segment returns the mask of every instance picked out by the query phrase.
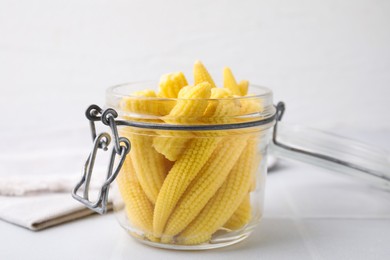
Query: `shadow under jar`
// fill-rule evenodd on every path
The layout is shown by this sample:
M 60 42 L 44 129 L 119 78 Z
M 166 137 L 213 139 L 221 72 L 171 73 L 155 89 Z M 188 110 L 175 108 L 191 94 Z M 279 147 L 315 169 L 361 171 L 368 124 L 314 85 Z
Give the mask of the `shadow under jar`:
M 157 82 L 141 82 L 110 87 L 106 93 L 106 106 L 115 109 L 118 113 L 118 118 L 130 124 L 118 127 L 119 136 L 128 138 L 131 144 L 131 148 L 117 177 L 113 192 L 114 209 L 120 224 L 132 236 L 143 243 L 162 248 L 187 250 L 218 248 L 239 242 L 249 236 L 262 217 L 265 182 L 267 171 L 266 165 L 267 149 L 276 111 L 273 105 L 272 92 L 267 88 L 255 86 L 250 87 L 254 92 L 252 96 L 217 99 L 171 99 L 155 97 L 144 97 L 128 95 L 136 91 L 155 87 Z

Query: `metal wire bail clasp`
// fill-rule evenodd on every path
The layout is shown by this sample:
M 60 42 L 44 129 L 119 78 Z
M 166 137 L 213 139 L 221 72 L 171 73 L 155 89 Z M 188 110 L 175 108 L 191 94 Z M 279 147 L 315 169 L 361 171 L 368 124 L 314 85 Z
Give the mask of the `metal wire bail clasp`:
M 117 125 L 115 119 L 118 115 L 116 111 L 110 108 L 103 111 L 98 105 L 91 105 L 86 111 L 86 116 L 90 123 L 91 133 L 93 141 L 93 148 L 86 161 L 83 169 L 83 173 L 82 177 L 73 190 L 72 193 L 73 198 L 79 201 L 89 208 L 101 214 L 107 213 L 108 194 L 110 185 L 117 176 L 123 164 L 125 159 L 131 148 L 130 141 L 124 137 L 119 137 L 117 129 Z M 104 132 L 97 135 L 96 132 L 95 121 L 100 121 L 104 124 L 110 127 L 114 145 L 111 151 L 107 173 L 105 181 L 99 191 L 97 200 L 93 202 L 89 200 L 89 187 L 97 153 L 99 149 L 107 151 L 108 147 L 111 142 L 111 138 L 109 134 Z M 115 160 L 116 156 L 119 156 L 119 161 L 114 171 Z M 82 196 L 77 193 L 82 187 L 84 191 Z

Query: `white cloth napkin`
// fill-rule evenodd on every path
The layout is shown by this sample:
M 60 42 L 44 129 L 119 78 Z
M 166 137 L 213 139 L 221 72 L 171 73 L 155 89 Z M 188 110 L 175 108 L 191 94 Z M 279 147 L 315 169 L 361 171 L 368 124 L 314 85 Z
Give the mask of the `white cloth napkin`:
M 46 194 L 31 196 L 24 196 L 12 197 L 0 196 L 0 218 L 8 222 L 33 230 L 39 230 L 53 226 L 93 214 L 93 211 L 86 208 L 72 199 L 70 193 L 62 193 L 58 194 L 50 193 Z
M 71 191 L 77 182 L 76 176 L 72 177 L 63 175 L 19 175 L 21 176 L 0 177 L 0 218 L 8 222 L 33 230 L 39 230 L 90 215 L 95 212 L 85 207 L 71 197 Z M 92 183 L 90 187 L 92 192 L 90 197 L 95 197 L 99 187 L 96 183 Z M 108 208 L 111 209 L 111 202 L 109 202 Z
M 48 193 L 58 193 L 62 192 L 65 193 L 69 193 L 75 185 L 77 180 L 73 174 L 73 176 L 61 175 L 51 175 L 45 174 L 37 175 L 21 175 L 17 176 L 13 175 L 12 176 L 0 177 L 0 196 L 25 196 Z
M 91 145 L 88 126 L 71 129 L 54 129 L 34 131 L 30 129 L 17 133 L 3 133 L 4 138 L 3 147 L 0 151 L 0 219 L 32 230 L 39 230 L 90 215 L 95 213 L 72 198 L 71 191 L 81 177 L 81 172 L 83 164 L 88 155 Z M 96 165 L 91 184 L 91 191 L 96 193 L 104 176 L 105 166 L 103 160 L 100 165 Z M 95 196 L 92 192 L 91 198 Z

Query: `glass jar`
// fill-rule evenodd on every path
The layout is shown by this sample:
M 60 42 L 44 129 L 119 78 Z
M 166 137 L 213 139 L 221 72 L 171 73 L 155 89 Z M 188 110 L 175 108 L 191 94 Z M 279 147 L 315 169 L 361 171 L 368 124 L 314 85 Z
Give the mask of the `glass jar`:
M 117 177 L 113 198 L 114 210 L 122 227 L 141 242 L 158 247 L 180 249 L 204 249 L 221 247 L 239 242 L 247 237 L 259 222 L 263 213 L 264 190 L 267 171 L 266 162 L 270 131 L 274 123 L 275 110 L 272 99 L 272 93 L 268 88 L 251 86 L 256 91 L 253 96 L 221 99 L 172 99 L 153 97 L 141 97 L 128 95 L 135 91 L 154 87 L 158 83 L 150 82 L 114 86 L 106 92 L 106 105 L 117 110 L 120 119 L 131 123 L 118 128 L 119 136 L 127 138 L 133 146 Z M 196 116 L 195 113 L 170 113 L 175 107 L 179 109 L 204 109 L 203 115 Z
M 113 191 L 113 207 L 120 225 L 132 236 L 142 243 L 167 249 L 192 250 L 218 248 L 239 242 L 248 237 L 259 222 L 263 214 L 264 193 L 267 170 L 266 166 L 268 147 L 277 156 L 299 160 L 357 176 L 388 189 L 390 185 L 390 157 L 381 150 L 336 136 L 305 128 L 287 127 L 280 123 L 284 110 L 284 103 L 273 106 L 272 91 L 264 87 L 250 85 L 253 96 L 213 99 L 195 99 L 144 97 L 128 94 L 136 91 L 155 87 L 158 82 L 142 82 L 116 86 L 108 89 L 106 95 L 106 110 L 92 104 L 85 113 L 89 120 L 94 142 L 92 151 L 87 160 L 82 177 L 72 192 L 73 197 L 98 213 L 106 213 L 110 185 L 116 179 Z M 97 152 L 106 149 L 112 146 L 107 176 L 95 202 L 89 199 L 89 186 Z M 112 131 L 97 135 L 95 125 L 99 120 Z M 82 195 L 78 194 L 81 189 L 85 190 Z

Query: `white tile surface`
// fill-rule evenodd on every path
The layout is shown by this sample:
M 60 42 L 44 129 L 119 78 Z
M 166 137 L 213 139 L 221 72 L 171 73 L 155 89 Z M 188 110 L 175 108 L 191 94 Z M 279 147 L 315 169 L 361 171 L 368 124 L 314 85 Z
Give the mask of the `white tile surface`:
M 320 256 L 324 259 L 387 259 L 390 255 L 390 249 L 388 246 L 390 227 L 390 218 L 376 219 L 350 219 L 328 219 L 304 220 L 305 226 L 310 238 L 311 243 Z

